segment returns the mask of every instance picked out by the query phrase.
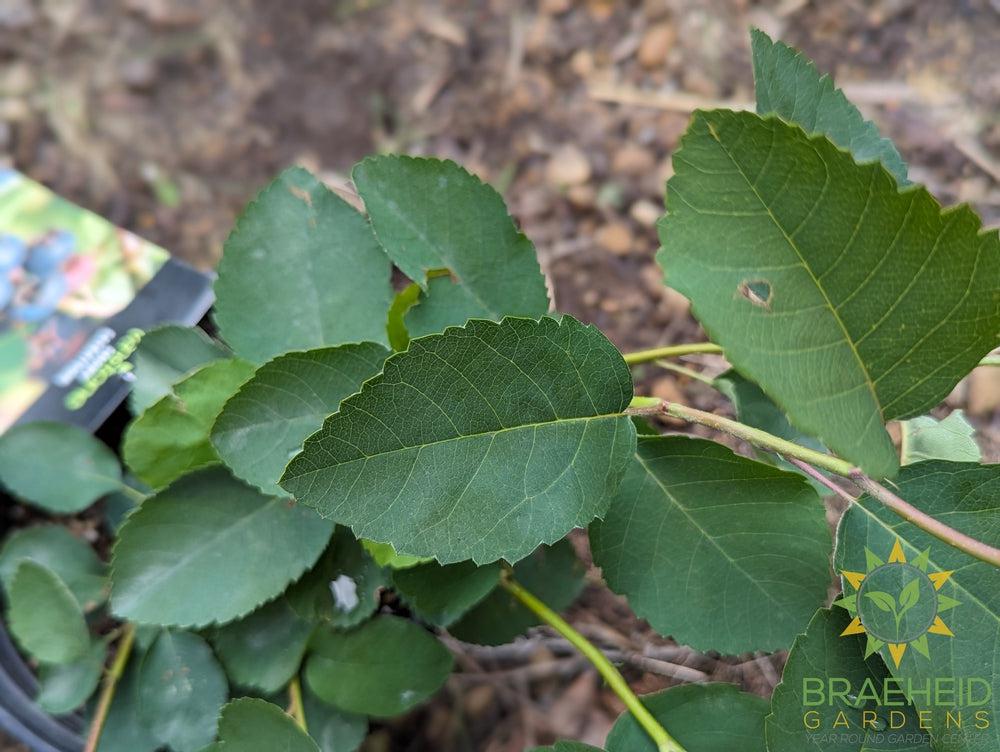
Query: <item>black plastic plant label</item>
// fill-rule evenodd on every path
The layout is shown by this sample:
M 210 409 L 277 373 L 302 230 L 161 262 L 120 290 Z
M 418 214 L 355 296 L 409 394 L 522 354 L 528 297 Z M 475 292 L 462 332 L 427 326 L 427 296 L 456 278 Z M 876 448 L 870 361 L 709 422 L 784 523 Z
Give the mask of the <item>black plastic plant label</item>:
M 167 321 L 194 325 L 211 305 L 211 280 L 205 275 L 171 258 L 167 251 L 58 196 L 13 169 L 0 169 L 0 433 L 15 423 L 37 420 L 59 420 L 95 429 L 127 394 L 131 377 L 129 358 L 144 330 Z

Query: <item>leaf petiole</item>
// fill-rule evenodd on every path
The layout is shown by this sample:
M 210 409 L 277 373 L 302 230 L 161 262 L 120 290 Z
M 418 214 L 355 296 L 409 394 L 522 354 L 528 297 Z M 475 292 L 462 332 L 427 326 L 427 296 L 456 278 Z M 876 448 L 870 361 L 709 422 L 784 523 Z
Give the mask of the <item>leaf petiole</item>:
M 625 362 L 630 365 L 634 365 L 671 357 L 678 357 L 691 354 L 706 353 L 718 354 L 723 352 L 721 347 L 711 342 L 704 342 L 700 343 L 691 343 L 667 346 L 629 353 L 623 355 Z
M 303 732 L 308 733 L 308 728 L 302 698 L 302 693 L 300 680 L 298 676 L 294 676 L 290 681 L 288 685 L 288 689 L 290 704 L 287 712 L 296 722 Z
M 105 676 L 97 707 L 89 730 L 84 752 L 96 752 L 104 725 L 119 681 L 123 674 L 131 653 L 135 638 L 135 625 L 128 622 L 123 629 L 115 658 Z
M 505 569 L 501 577 L 501 586 L 531 611 L 565 638 L 587 658 L 626 706 L 636 720 L 657 745 L 658 752 L 686 752 L 685 748 L 670 735 L 642 703 L 618 670 L 598 648 L 554 611 L 518 583 L 511 575 L 510 569 Z

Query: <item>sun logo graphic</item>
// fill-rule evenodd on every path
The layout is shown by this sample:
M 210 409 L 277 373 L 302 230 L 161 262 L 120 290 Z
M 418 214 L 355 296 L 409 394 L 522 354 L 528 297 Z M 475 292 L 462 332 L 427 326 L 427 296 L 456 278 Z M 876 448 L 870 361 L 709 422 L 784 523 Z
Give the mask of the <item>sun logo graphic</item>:
M 834 605 L 843 606 L 854 618 L 840 636 L 863 634 L 867 636 L 865 659 L 886 645 L 897 669 L 909 647 L 925 658 L 930 659 L 929 634 L 951 639 L 955 635 L 940 616 L 961 603 L 939 592 L 954 571 L 928 572 L 930 549 L 925 550 L 909 563 L 897 538 L 886 563 L 867 547 L 865 572 L 841 571 L 842 576 L 856 591 L 836 601 Z

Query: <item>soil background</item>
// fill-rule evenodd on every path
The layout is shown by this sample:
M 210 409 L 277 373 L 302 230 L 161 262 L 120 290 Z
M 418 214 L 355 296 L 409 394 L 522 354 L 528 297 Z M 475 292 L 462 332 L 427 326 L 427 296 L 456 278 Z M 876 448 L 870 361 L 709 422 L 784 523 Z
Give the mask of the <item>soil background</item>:
M 693 109 L 752 103 L 748 29 L 752 24 L 805 50 L 898 145 L 915 180 L 926 183 L 944 204 L 969 201 L 993 227 L 1000 222 L 1000 8 L 998 0 L 782 0 L 767 3 L 738 0 L 615 2 L 604 0 L 475 1 L 274 0 L 1 0 L 0 5 L 0 159 L 201 268 L 213 267 L 237 212 L 278 170 L 299 162 L 346 191 L 351 164 L 372 151 L 398 151 L 454 158 L 495 185 L 538 250 L 559 309 L 596 324 L 626 351 L 701 337 L 682 297 L 663 288 L 653 255 L 671 153 Z M 462 671 L 434 703 L 374 733 L 364 750 L 514 752 L 563 736 L 599 745 L 621 707 L 565 644 L 541 630 L 506 651 L 482 651 L 455 645 Z M 594 584 L 570 613 L 574 622 L 621 660 L 639 689 L 649 691 L 683 679 L 719 678 L 768 696 L 780 673 L 783 655 L 699 655 L 656 636 L 629 614 L 623 602 Z M 948 399 L 948 407 L 966 409 L 980 431 L 987 460 L 1000 459 L 1000 368 L 978 370 Z M 637 374 L 648 393 L 726 412 L 722 398 L 696 380 L 650 368 Z M 726 367 L 720 357 L 703 356 L 687 365 L 714 374 Z M 19 749 L 0 738 L 0 751 Z

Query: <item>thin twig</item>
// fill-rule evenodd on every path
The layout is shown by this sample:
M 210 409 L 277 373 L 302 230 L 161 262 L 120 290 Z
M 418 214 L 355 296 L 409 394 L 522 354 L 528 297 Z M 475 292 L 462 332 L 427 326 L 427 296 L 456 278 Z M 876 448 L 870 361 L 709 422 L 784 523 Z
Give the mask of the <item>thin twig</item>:
M 706 426 L 729 434 L 753 444 L 786 457 L 797 457 L 816 467 L 847 477 L 856 469 L 852 464 L 831 455 L 805 447 L 740 422 L 673 402 L 658 400 L 658 404 L 650 404 L 642 398 L 634 401 L 637 407 L 628 409 L 628 414 L 648 415 L 663 414 Z
M 846 501 L 850 504 L 855 502 L 856 498 L 849 493 L 806 462 L 790 456 L 784 456 L 785 460 L 797 467 L 812 478 Z
M 659 752 L 687 752 L 684 748 L 676 741 L 642 703 L 632 690 L 622 675 L 597 647 L 565 621 L 554 611 L 515 581 L 508 570 L 501 579 L 501 585 L 519 601 L 541 619 L 556 630 L 578 649 L 595 667 L 610 687 L 624 703 L 635 719 L 655 743 Z
M 888 489 L 856 468 L 849 477 L 863 490 L 896 514 L 919 528 L 969 555 L 1000 568 L 1000 550 L 956 530 L 913 506 Z
M 1000 567 L 1000 550 L 950 527 L 913 506 L 845 460 L 797 444 L 733 420 L 675 403 L 649 398 L 635 398 L 626 413 L 636 415 L 667 415 L 710 427 L 737 437 L 761 448 L 777 453 L 790 460 L 794 458 L 813 466 L 848 478 L 891 511 L 938 539 L 984 562 Z
M 623 356 L 627 364 L 632 365 L 653 361 L 661 359 L 699 353 L 722 353 L 722 349 L 716 344 L 709 342 L 700 342 L 666 346 L 628 353 Z
M 680 364 L 674 363 L 670 361 L 661 359 L 656 361 L 656 365 L 661 368 L 684 375 L 690 378 L 701 382 L 711 387 L 716 388 L 714 379 L 700 372 Z
M 83 752 L 96 752 L 104 725 L 113 700 L 118 683 L 123 674 L 132 650 L 135 638 L 135 626 L 130 623 L 124 627 L 114 660 L 105 676 L 99 700 L 89 730 L 85 746 Z

